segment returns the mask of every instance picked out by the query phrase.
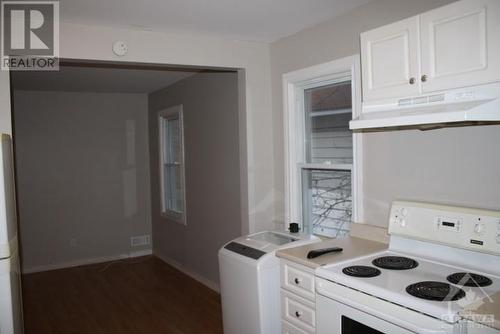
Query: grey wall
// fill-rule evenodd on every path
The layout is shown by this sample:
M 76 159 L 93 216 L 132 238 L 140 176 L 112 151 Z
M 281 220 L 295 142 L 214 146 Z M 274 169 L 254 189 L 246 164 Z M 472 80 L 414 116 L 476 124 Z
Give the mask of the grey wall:
M 151 234 L 150 212 L 147 94 L 119 94 L 17 91 L 14 97 L 14 124 L 17 166 L 19 210 L 24 269 L 30 271 L 60 265 L 85 262 L 92 259 L 111 257 L 143 249 L 130 246 L 130 236 Z M 76 238 L 76 245 L 71 245 L 71 238 Z
M 415 131 L 408 131 L 373 133 L 364 135 L 364 196 L 365 223 L 386 226 L 389 206 L 393 199 L 423 200 L 496 209 L 500 209 L 500 178 L 498 174 L 500 170 L 500 126 L 483 126 L 470 128 L 452 128 L 425 132 Z M 284 178 L 282 90 L 281 81 L 283 73 L 359 53 L 359 33 L 452 2 L 451 0 L 375 0 L 344 15 L 280 40 L 271 45 L 272 86 L 273 105 L 275 172 L 276 191 L 281 201 L 276 204 L 276 214 L 278 219 L 283 219 L 284 210 L 283 201 Z
M 238 118 L 238 79 L 236 73 L 200 73 L 149 95 L 149 111 L 151 187 L 154 254 L 172 263 L 176 264 L 211 286 L 216 287 L 218 283 L 218 270 L 217 251 L 223 244 L 241 233 L 240 176 Z M 187 226 L 169 220 L 160 216 L 160 196 L 158 162 L 158 111 L 179 104 L 183 105 L 184 115 L 186 202 Z

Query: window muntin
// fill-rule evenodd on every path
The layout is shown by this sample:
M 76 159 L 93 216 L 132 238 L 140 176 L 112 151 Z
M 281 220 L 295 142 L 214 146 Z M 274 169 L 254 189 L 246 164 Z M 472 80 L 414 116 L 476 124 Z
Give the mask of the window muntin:
M 185 224 L 185 198 L 184 165 L 183 117 L 182 106 L 176 106 L 160 112 L 159 117 L 160 141 L 160 152 L 161 204 L 162 215 L 166 216 L 173 220 Z

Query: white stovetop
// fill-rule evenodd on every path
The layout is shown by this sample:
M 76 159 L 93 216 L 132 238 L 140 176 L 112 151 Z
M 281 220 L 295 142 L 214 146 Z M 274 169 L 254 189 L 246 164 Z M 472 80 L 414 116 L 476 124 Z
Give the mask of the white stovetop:
M 363 257 L 329 265 L 316 269 L 316 276 L 326 279 L 380 298 L 449 322 L 456 322 L 459 318 L 458 313 L 471 303 L 500 291 L 500 277 L 478 271 L 440 263 L 426 258 L 418 257 L 401 252 L 385 251 Z M 411 284 L 423 281 L 436 281 L 448 283 L 447 276 L 457 272 L 470 272 L 487 276 L 494 282 L 488 287 L 461 287 L 467 294 L 462 300 L 447 302 L 431 301 L 422 299 L 412 296 L 406 292 L 406 287 Z M 355 265 L 373 266 L 371 261 L 381 256 L 407 256 L 419 262 L 418 267 L 408 270 L 391 270 L 378 268 L 381 272 L 380 276 L 369 278 L 359 278 L 346 275 L 341 272 L 344 267 Z

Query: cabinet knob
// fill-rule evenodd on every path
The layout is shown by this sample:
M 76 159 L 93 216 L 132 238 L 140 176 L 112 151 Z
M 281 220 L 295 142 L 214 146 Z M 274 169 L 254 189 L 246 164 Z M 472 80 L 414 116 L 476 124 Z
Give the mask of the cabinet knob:
M 415 79 L 414 77 L 413 77 L 409 79 L 409 82 L 412 86 L 414 84 L 416 80 Z
M 302 312 L 298 311 L 296 311 L 295 314 L 296 317 L 300 317 L 302 314 Z
M 295 278 L 294 280 L 295 284 L 300 284 L 301 280 L 299 278 Z
M 422 75 L 421 80 L 422 82 L 426 82 L 428 78 L 428 76 L 426 75 Z

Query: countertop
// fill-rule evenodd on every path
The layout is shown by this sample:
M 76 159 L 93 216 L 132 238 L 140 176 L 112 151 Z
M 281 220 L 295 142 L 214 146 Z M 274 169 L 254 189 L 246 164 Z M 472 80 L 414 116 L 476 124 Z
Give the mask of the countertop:
M 500 291 L 492 296 L 483 298 L 477 302 L 470 304 L 465 310 L 461 312 L 461 316 L 469 320 L 471 320 L 500 330 Z
M 385 250 L 387 249 L 388 245 L 383 243 L 350 236 L 340 239 L 331 239 L 324 241 L 291 248 L 281 249 L 276 252 L 276 256 L 286 259 L 313 269 L 323 265 L 339 262 Z M 339 247 L 344 248 L 342 252 L 326 254 L 313 259 L 307 259 L 307 253 L 312 250 L 326 248 L 330 247 Z

